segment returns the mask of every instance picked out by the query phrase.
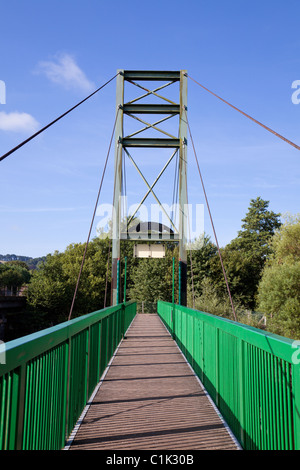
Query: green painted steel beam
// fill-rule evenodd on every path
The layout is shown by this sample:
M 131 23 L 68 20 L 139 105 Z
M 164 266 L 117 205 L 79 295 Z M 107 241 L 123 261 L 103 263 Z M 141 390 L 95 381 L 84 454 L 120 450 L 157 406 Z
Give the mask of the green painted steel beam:
M 120 236 L 122 240 L 134 240 L 145 241 L 154 240 L 152 241 L 158 240 L 179 242 L 179 235 L 177 234 L 159 233 L 137 232 L 138 233 L 132 232 L 121 232 Z
M 155 138 L 157 139 L 151 138 L 132 138 L 128 139 L 124 138 L 123 140 L 122 138 L 122 143 L 123 147 L 134 147 L 153 148 L 151 147 L 160 148 L 179 148 L 180 146 L 180 140 L 178 139 L 163 139 Z
M 116 304 L 119 304 L 120 300 L 120 259 L 118 259 L 117 262 L 117 285 L 116 300 Z
M 178 71 L 141 71 L 125 70 L 124 73 L 124 79 L 127 80 L 153 81 L 168 81 L 170 80 L 175 81 L 179 81 L 180 79 L 180 72 Z
M 180 299 L 179 303 L 182 305 L 187 305 L 187 249 L 186 249 L 188 237 L 188 205 L 187 182 L 187 167 L 188 169 L 187 160 L 187 120 L 185 115 L 187 108 L 187 82 L 186 71 L 182 70 L 180 73 L 180 108 L 179 131 L 180 144 L 179 155 L 179 231 L 180 235 L 179 252 L 179 264 L 181 276 L 180 279 Z
M 123 112 L 126 114 L 166 114 L 175 115 L 180 113 L 180 105 L 176 104 L 123 104 Z
M 117 116 L 115 128 L 115 150 L 114 173 L 114 188 L 113 201 L 114 217 L 112 217 L 112 301 L 113 305 L 117 305 L 117 293 L 119 289 L 117 273 L 117 263 L 120 258 L 120 240 L 119 236 L 121 208 L 120 204 L 122 191 L 122 169 L 123 161 L 122 156 L 123 154 L 121 140 L 123 137 L 123 109 L 122 109 L 124 102 L 124 79 L 123 70 L 118 70 L 119 73 L 117 78 L 116 101 L 116 108 Z
M 127 284 L 127 257 L 125 257 L 124 275 L 124 291 L 123 302 L 126 302 L 126 298 Z

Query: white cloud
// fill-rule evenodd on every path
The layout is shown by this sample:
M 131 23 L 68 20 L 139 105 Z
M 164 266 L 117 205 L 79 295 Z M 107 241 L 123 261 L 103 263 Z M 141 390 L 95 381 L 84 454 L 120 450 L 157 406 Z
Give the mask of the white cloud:
M 37 121 L 36 121 L 34 117 L 27 113 L 21 112 L 12 112 L 8 113 L 4 112 L 0 112 L 0 130 L 6 131 L 21 132 L 33 132 L 37 130 L 39 125 Z
M 0 212 L 3 213 L 31 213 L 52 212 L 68 212 L 77 210 L 78 208 L 73 207 L 61 208 L 57 207 L 53 208 L 53 207 L 33 208 L 11 208 L 0 206 Z
M 93 90 L 95 86 L 86 76 L 84 72 L 80 69 L 75 60 L 71 55 L 67 54 L 62 54 L 57 56 L 54 61 L 42 61 L 38 64 L 37 71 L 45 74 L 50 81 L 60 84 L 68 88 L 74 88 L 89 92 Z

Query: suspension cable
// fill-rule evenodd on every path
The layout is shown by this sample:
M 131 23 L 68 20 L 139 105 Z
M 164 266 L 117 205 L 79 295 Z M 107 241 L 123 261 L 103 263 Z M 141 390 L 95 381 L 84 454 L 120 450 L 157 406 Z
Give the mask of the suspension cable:
M 299 146 L 273 130 L 264 124 L 257 120 L 238 108 L 219 96 L 198 82 L 187 74 L 185 75 L 187 76 L 198 85 L 228 105 L 242 114 L 246 117 L 250 119 L 254 122 L 273 134 L 284 141 L 298 150 L 300 150 L 300 146 Z
M 224 266 L 222 257 L 218 241 L 211 212 L 206 192 L 205 187 L 200 168 L 198 159 L 193 140 L 189 123 L 186 110 L 184 106 L 183 108 L 185 112 L 187 124 L 192 144 L 195 158 L 203 190 L 210 219 L 213 231 L 218 252 L 225 281 L 230 301 L 235 321 L 237 321 L 237 318 L 232 298 L 226 273 Z
M 98 192 L 95 205 L 88 235 L 87 239 L 80 269 L 77 281 L 73 298 L 68 318 L 69 321 L 71 318 L 79 284 L 84 263 L 85 261 L 87 250 L 94 221 L 98 204 L 101 191 L 105 173 L 107 165 L 111 147 L 119 111 L 118 107 L 111 137 L 107 154 L 102 175 Z
M 175 170 L 173 188 L 172 206 L 172 216 L 171 218 L 174 222 L 175 225 L 176 215 L 176 206 L 175 209 L 174 211 L 174 205 L 175 205 L 177 201 L 175 199 L 176 192 L 177 186 L 176 188 L 177 176 L 177 170 L 178 154 L 178 150 L 176 153 L 175 166 Z
M 119 75 L 119 73 L 118 73 L 104 84 L 84 99 L 68 110 L 48 124 L 35 133 L 25 140 L 9 151 L 0 157 L 0 161 L 4 160 L 6 158 L 36 137 L 44 131 L 50 127 L 68 114 L 90 98 L 97 93 Z
M 175 183 L 174 181 L 175 187 L 174 203 L 175 207 L 175 214 L 173 215 L 174 219 L 174 224 L 176 221 L 177 212 L 176 205 L 178 204 L 179 198 L 179 171 L 180 159 L 181 157 L 179 153 L 177 153 L 176 163 L 175 178 Z

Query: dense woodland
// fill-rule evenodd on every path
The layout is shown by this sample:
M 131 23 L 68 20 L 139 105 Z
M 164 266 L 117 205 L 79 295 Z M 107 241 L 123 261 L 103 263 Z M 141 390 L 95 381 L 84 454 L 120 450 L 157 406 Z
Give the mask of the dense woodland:
M 258 198 L 251 200 L 247 213 L 241 222 L 241 228 L 235 239 L 221 249 L 221 253 L 237 315 L 239 321 L 294 339 L 300 339 L 300 216 L 289 217 L 282 219 L 281 215 L 269 210 L 269 202 Z M 14 286 L 27 285 L 27 307 L 23 314 L 30 324 L 33 330 L 41 329 L 67 320 L 83 255 L 85 245 L 78 243 L 68 246 L 64 253 L 56 252 L 30 265 L 30 260 L 13 260 L 0 265 L 0 287 L 7 285 Z M 221 266 L 217 247 L 206 234 L 203 239 L 196 240 L 188 258 L 188 306 L 232 319 L 232 311 Z M 133 244 L 129 241 L 121 241 L 121 261 L 127 256 L 127 300 L 132 299 L 137 300 L 140 311 L 141 301 L 145 302 L 146 308 L 158 300 L 172 301 L 172 260 L 174 256 L 178 267 L 178 247 L 172 242 L 166 243 L 166 256 L 162 259 L 137 259 L 133 257 Z M 110 305 L 111 293 L 111 258 L 109 237 L 94 238 L 89 244 L 73 312 L 73 317 L 97 310 Z M 123 261 L 121 279 L 122 287 L 124 282 L 124 263 Z M 174 286 L 178 286 L 178 273 L 176 269 Z M 175 288 L 175 302 L 179 294 Z M 266 317 L 266 325 L 261 321 Z

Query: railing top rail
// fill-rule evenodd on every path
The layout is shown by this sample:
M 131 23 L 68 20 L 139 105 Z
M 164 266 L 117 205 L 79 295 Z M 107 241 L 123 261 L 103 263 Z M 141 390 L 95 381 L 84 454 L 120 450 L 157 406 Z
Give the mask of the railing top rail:
M 175 304 L 175 308 L 185 312 L 191 315 L 204 320 L 211 325 L 246 342 L 255 346 L 292 364 L 292 358 L 297 346 L 294 340 L 268 332 L 259 329 L 251 326 L 204 312 Z M 158 303 L 169 305 L 171 308 L 173 304 L 166 302 L 160 301 Z
M 19 338 L 0 345 L 5 352 L 5 364 L 0 364 L 0 377 L 6 373 L 27 362 L 33 358 L 51 349 L 67 340 L 81 331 L 115 312 L 124 305 L 127 306 L 135 302 L 131 301 L 124 304 L 122 303 L 115 306 L 109 307 L 84 315 L 75 318 L 57 325 Z

